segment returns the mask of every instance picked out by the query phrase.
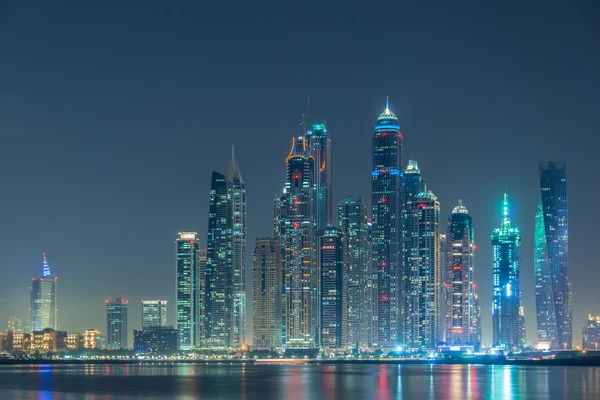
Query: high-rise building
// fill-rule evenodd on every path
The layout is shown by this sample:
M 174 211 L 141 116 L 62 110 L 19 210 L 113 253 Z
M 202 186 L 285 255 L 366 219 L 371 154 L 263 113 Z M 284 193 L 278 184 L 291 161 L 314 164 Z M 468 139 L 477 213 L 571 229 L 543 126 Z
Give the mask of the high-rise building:
M 347 299 L 346 278 L 344 269 L 345 259 L 345 239 L 341 230 L 334 227 L 328 227 L 321 231 L 319 236 L 320 284 L 320 344 L 322 348 L 337 349 L 345 347 L 347 343 Z
M 128 301 L 121 298 L 117 298 L 112 301 L 106 301 L 107 319 L 107 347 L 110 349 L 123 349 L 128 347 L 128 343 L 127 339 L 128 335 L 127 321 Z
M 206 269 L 207 249 L 204 248 L 199 249 L 198 266 L 196 274 L 196 286 L 197 294 L 196 298 L 197 300 L 195 305 L 196 309 L 195 311 L 196 317 L 196 347 L 201 347 L 205 344 L 203 340 L 205 337 L 204 331 L 205 325 L 205 307 L 204 305 L 206 289 Z
M 600 350 L 600 316 L 596 315 L 589 314 L 587 324 L 583 327 L 582 334 L 582 348 L 589 350 Z
M 206 347 L 234 347 L 234 280 L 232 226 L 233 221 L 232 214 L 232 195 L 231 184 L 223 174 L 213 171 L 212 176 L 209 203 L 209 220 L 207 244 L 206 278 L 204 307 L 205 319 L 204 334 Z
M 475 287 L 473 279 L 474 261 L 474 233 L 471 217 L 460 199 L 458 205 L 454 208 L 449 219 L 446 238 L 445 271 L 444 287 L 445 297 L 445 305 L 444 309 L 445 319 L 445 342 L 451 346 L 478 345 L 478 329 L 475 312 Z
M 282 342 L 282 262 L 281 241 L 275 238 L 257 238 L 255 242 L 252 277 L 253 289 L 253 300 L 252 304 L 253 316 L 253 348 L 264 349 L 282 348 Z
M 481 346 L 482 340 L 481 312 L 481 309 L 479 297 L 476 291 L 476 285 L 472 285 L 474 286 L 473 315 L 473 323 L 475 334 L 475 341 L 474 346 L 476 351 L 479 351 Z
M 332 204 L 332 171 L 331 138 L 328 134 L 325 123 L 312 123 L 312 129 L 306 131 L 306 141 L 309 155 L 313 157 L 315 165 L 316 208 L 316 223 L 318 231 L 332 224 L 333 213 Z
M 402 161 L 402 136 L 397 118 L 391 111 L 386 103 L 386 109 L 378 116 L 373 139 L 372 202 L 372 252 L 374 275 L 376 280 L 374 284 L 375 319 L 376 331 L 373 338 L 373 346 L 387 349 L 394 348 L 403 341 L 399 331 L 399 324 L 402 319 L 402 313 L 400 309 L 400 299 L 399 280 L 402 273 L 403 253 L 401 212 L 402 208 L 402 173 L 401 169 Z
M 42 276 L 38 278 L 34 278 L 32 282 L 31 299 L 31 331 L 41 331 L 47 328 L 58 329 L 57 314 L 57 295 L 56 290 L 57 282 L 57 278 L 51 271 L 48 264 L 45 253 L 43 253 L 42 270 Z
M 23 333 L 23 328 L 21 319 L 15 316 L 10 316 L 8 322 L 7 332 L 8 331 L 12 331 L 15 333 Z
M 231 193 L 232 225 L 232 242 L 233 284 L 234 308 L 233 345 L 238 346 L 245 343 L 246 309 L 246 280 L 245 276 L 246 272 L 246 192 L 239 167 L 234 155 L 234 149 L 232 146 L 232 156 L 227 173 L 227 178 L 230 183 Z
M 372 308 L 372 272 L 370 254 L 370 243 L 367 208 L 360 196 L 346 198 L 339 202 L 337 211 L 338 217 L 338 226 L 346 241 L 345 252 L 344 276 L 346 277 L 347 295 L 346 307 L 347 337 L 347 346 L 352 347 L 369 347 L 371 343 L 371 333 L 373 317 Z
M 568 277 L 568 220 L 566 178 L 566 168 L 564 162 L 542 162 L 539 166 L 539 191 L 535 222 L 535 255 L 536 293 L 538 339 L 540 343 L 545 342 L 552 349 L 570 349 L 572 345 L 572 320 L 571 287 Z
M 190 350 L 200 345 L 200 340 L 197 336 L 198 313 L 197 308 L 201 300 L 200 294 L 198 290 L 198 279 L 196 275 L 198 270 L 199 256 L 199 242 L 196 232 L 180 232 L 178 238 L 175 242 L 176 250 L 176 284 L 177 288 L 176 295 L 176 316 L 179 344 L 180 350 Z
M 142 328 L 161 326 L 166 326 L 167 322 L 167 300 L 142 300 Z
M 285 251 L 284 256 L 285 345 L 289 347 L 312 348 L 317 345 L 318 319 L 318 295 L 317 291 L 318 279 L 316 247 L 316 212 L 314 158 L 308 154 L 305 137 L 293 138 L 292 148 L 286 160 L 287 168 L 286 184 L 284 189 L 285 203 L 282 220 L 284 225 L 282 236 Z
M 525 328 L 521 294 L 520 275 L 520 245 L 521 241 L 519 229 L 512 226 L 506 194 L 504 194 L 503 215 L 501 226 L 493 231 L 491 238 L 493 250 L 493 299 L 492 308 L 493 330 L 493 346 L 509 350 L 521 348 L 525 343 Z
M 405 267 L 404 278 L 404 345 L 410 349 L 434 349 L 439 343 L 440 285 L 441 272 L 439 238 L 439 222 L 440 204 L 434 194 L 426 189 L 414 198 L 415 206 L 412 211 L 415 216 L 417 239 L 414 254 L 418 257 Z

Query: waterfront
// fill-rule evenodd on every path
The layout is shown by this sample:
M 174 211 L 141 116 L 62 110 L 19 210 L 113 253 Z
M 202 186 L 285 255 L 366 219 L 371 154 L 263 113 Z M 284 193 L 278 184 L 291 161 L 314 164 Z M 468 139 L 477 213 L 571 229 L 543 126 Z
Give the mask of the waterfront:
M 270 365 L 230 364 L 106 365 L 20 365 L 0 367 L 0 399 L 119 400 L 140 398 L 149 399 L 289 399 L 293 400 L 306 399 L 519 399 L 537 398 L 564 399 L 596 399 L 600 397 L 600 367 L 554 366 L 424 365 L 361 364 L 336 364 Z

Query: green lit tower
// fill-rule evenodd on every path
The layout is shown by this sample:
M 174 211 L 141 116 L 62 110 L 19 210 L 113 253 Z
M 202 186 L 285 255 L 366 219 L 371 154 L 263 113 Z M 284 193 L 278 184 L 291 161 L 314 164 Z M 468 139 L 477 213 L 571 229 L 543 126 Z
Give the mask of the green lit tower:
M 314 160 L 315 166 L 316 213 L 317 215 L 317 230 L 319 231 L 332 224 L 333 213 L 332 206 L 332 192 L 331 139 L 324 122 L 317 122 L 312 124 L 312 128 L 306 132 L 306 140 L 308 152 Z
M 501 226 L 493 231 L 491 238 L 493 250 L 493 301 L 492 308 L 493 330 L 493 346 L 507 350 L 515 350 L 523 347 L 525 343 L 525 329 L 520 280 L 520 245 L 521 241 L 519 229 L 512 226 L 506 193 L 503 204 L 503 215 Z
M 198 309 L 201 305 L 200 291 L 198 289 L 198 269 L 199 243 L 196 232 L 179 232 L 179 236 L 175 242 L 176 252 L 176 319 L 179 341 L 179 348 L 182 350 L 191 350 L 198 346 L 201 338 L 197 337 L 198 331 L 198 324 L 202 322 L 197 318 L 200 313 Z

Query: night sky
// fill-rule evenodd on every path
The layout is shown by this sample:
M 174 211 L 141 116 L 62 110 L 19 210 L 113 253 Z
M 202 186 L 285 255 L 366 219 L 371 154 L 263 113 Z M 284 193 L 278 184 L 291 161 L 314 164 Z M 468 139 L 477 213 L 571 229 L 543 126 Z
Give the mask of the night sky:
M 491 231 L 500 224 L 502 193 L 508 190 L 515 223 L 522 231 L 522 282 L 529 343 L 536 340 L 533 252 L 534 218 L 539 160 L 567 161 L 570 240 L 569 272 L 573 287 L 574 343 L 579 344 L 587 313 L 600 313 L 600 266 L 598 260 L 598 166 L 600 91 L 600 7 L 595 1 L 457 2 L 347 2 L 325 5 L 320 2 L 264 2 L 58 1 L 0 1 L 0 330 L 4 331 L 9 314 L 28 318 L 30 280 L 41 273 L 41 252 L 47 252 L 50 266 L 58 276 L 59 328 L 77 333 L 91 327 L 106 332 L 105 299 L 121 296 L 130 300 L 129 331 L 141 326 L 141 299 L 169 299 L 169 322 L 175 324 L 175 239 L 179 231 L 194 230 L 206 244 L 209 182 L 212 169 L 225 173 L 233 143 L 246 186 L 248 199 L 248 274 L 254 237 L 272 235 L 272 195 L 281 189 L 292 136 L 300 133 L 299 121 L 309 95 L 312 117 L 326 120 L 333 142 L 334 205 L 345 196 L 360 195 L 370 203 L 371 140 L 376 119 L 390 95 L 390 108 L 398 115 L 404 138 L 404 161 L 415 158 L 430 188 L 442 203 L 442 233 L 452 209 L 461 197 L 473 218 L 477 247 L 475 276 L 481 300 L 485 343 L 491 341 Z

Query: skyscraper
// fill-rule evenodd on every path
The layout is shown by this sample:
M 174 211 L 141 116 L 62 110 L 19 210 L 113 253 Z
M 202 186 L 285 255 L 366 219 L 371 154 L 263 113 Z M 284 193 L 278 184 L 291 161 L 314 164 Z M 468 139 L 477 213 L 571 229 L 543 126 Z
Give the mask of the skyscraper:
M 503 216 L 500 228 L 495 229 L 491 237 L 493 252 L 493 301 L 492 308 L 493 330 L 493 345 L 508 350 L 521 348 L 525 342 L 525 329 L 521 294 L 520 277 L 520 244 L 521 240 L 518 228 L 512 226 L 509 211 L 507 197 L 505 193 L 503 207 Z
M 415 205 L 413 211 L 416 216 L 417 248 L 414 252 L 417 258 L 406 266 L 404 276 L 404 311 L 405 323 L 404 327 L 405 345 L 412 349 L 433 349 L 438 345 L 439 335 L 440 285 L 440 274 L 439 221 L 440 205 L 435 195 L 431 191 L 427 190 L 418 194 L 414 199 Z
M 542 162 L 539 166 L 539 191 L 535 223 L 535 256 L 536 294 L 538 341 L 548 343 L 551 349 L 570 349 L 572 345 L 572 321 L 571 288 L 568 278 L 568 220 L 566 178 L 566 168 L 564 162 Z
M 347 297 L 346 282 L 344 271 L 345 239 L 340 229 L 329 227 L 321 231 L 319 236 L 320 284 L 321 291 L 320 296 L 320 313 L 321 319 L 320 324 L 321 330 L 320 343 L 322 348 L 338 349 L 347 346 L 347 318 L 346 309 Z
M 207 244 L 206 276 L 205 299 L 204 303 L 205 321 L 204 333 L 205 337 L 205 343 L 207 347 L 230 347 L 234 345 L 234 282 L 232 226 L 233 222 L 232 213 L 232 195 L 231 184 L 224 175 L 213 171 L 212 176 L 209 203 L 209 220 Z
M 196 311 L 196 347 L 203 347 L 204 343 L 203 340 L 205 337 L 204 331 L 205 323 L 205 305 L 204 305 L 206 289 L 206 263 L 207 255 L 206 257 L 207 249 L 205 248 L 200 248 L 198 254 L 198 266 L 196 274 L 196 288 L 197 292 Z
M 31 331 L 41 331 L 46 328 L 58 329 L 57 316 L 57 296 L 56 292 L 57 278 L 51 271 L 48 264 L 45 253 L 43 253 L 42 268 L 42 277 L 32 279 L 31 302 Z
M 476 319 L 475 288 L 473 279 L 474 261 L 474 233 L 471 217 L 460 199 L 458 205 L 454 208 L 449 219 L 446 238 L 445 271 L 444 291 L 445 295 L 445 340 L 448 345 L 455 346 L 474 345 L 478 344 L 478 328 Z
M 284 231 L 283 236 L 285 253 L 284 258 L 285 318 L 285 346 L 290 347 L 312 348 L 316 346 L 318 325 L 318 304 L 317 287 L 318 281 L 316 259 L 316 212 L 314 159 L 307 153 L 305 137 L 293 138 L 291 150 L 286 160 L 287 168 L 286 186 L 284 190 L 285 200 L 284 217 Z
M 107 347 L 110 349 L 123 349 L 128 347 L 127 338 L 128 331 L 127 324 L 128 301 L 121 298 L 117 298 L 112 301 L 106 301 L 107 317 Z
M 246 192 L 239 167 L 235 158 L 234 149 L 232 145 L 232 156 L 227 173 L 227 178 L 231 185 L 232 221 L 232 254 L 233 272 L 234 322 L 233 345 L 236 346 L 245 343 L 246 309 L 246 280 L 245 276 L 246 272 Z
M 253 347 L 261 349 L 282 348 L 282 259 L 281 244 L 280 240 L 273 238 L 256 238 L 253 262 L 253 308 Z
M 401 171 L 402 137 L 397 117 L 391 111 L 386 103 L 386 109 L 378 116 L 373 139 L 372 202 L 372 253 L 374 274 L 375 280 L 374 291 L 376 329 L 373 340 L 373 346 L 381 348 L 395 348 L 397 344 L 403 341 L 399 334 L 398 325 L 402 318 L 402 312 L 398 315 L 400 298 L 399 281 L 402 271 L 402 254 L 403 250 L 401 213 L 402 207 L 402 175 Z
M 371 333 L 373 316 L 372 309 L 372 272 L 370 254 L 370 243 L 367 208 L 363 203 L 361 196 L 345 198 L 338 203 L 338 226 L 345 238 L 346 244 L 344 248 L 345 254 L 344 274 L 346 278 L 347 294 L 346 310 L 347 332 L 347 344 L 351 347 L 369 347 L 371 343 Z
M 167 326 L 167 300 L 142 300 L 142 328 L 162 326 Z
M 596 315 L 589 314 L 587 324 L 583 327 L 582 332 L 582 348 L 584 349 L 597 351 L 600 347 L 600 316 Z
M 333 213 L 332 206 L 332 172 L 331 137 L 328 135 L 325 123 L 312 123 L 312 129 L 306 131 L 306 141 L 309 155 L 313 157 L 315 165 L 316 208 L 317 217 L 316 222 L 318 231 L 332 224 Z
M 176 317 L 180 350 L 190 350 L 199 345 L 199 338 L 197 338 L 197 306 L 200 300 L 197 286 L 198 280 L 196 276 L 198 269 L 198 261 L 199 243 L 196 232 L 180 232 L 178 238 L 175 243 L 176 247 L 176 283 L 177 287 L 176 300 Z

